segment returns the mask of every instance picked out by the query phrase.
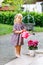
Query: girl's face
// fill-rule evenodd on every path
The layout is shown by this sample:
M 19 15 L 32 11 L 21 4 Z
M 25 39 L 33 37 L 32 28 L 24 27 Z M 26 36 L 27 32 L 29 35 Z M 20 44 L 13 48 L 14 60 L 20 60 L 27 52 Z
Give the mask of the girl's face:
M 20 23 L 22 22 L 22 18 L 18 16 L 16 19 L 17 22 Z

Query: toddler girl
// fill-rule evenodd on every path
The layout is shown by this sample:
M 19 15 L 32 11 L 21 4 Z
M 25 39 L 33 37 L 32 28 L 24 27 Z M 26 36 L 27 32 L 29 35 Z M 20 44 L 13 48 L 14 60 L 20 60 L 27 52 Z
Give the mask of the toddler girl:
M 15 49 L 15 53 L 16 57 L 20 57 L 21 46 L 25 43 L 23 43 L 23 38 L 21 34 L 22 34 L 23 31 L 26 31 L 24 23 L 22 21 L 22 13 L 21 15 L 20 13 L 16 15 L 14 21 L 13 33 L 12 38 L 12 43 Z

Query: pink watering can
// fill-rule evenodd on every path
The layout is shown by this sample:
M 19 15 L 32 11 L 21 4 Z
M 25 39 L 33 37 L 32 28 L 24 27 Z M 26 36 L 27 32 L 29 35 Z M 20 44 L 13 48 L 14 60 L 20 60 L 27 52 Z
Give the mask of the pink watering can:
M 22 33 L 22 37 L 24 38 L 28 38 L 30 35 L 28 31 L 26 31 Z

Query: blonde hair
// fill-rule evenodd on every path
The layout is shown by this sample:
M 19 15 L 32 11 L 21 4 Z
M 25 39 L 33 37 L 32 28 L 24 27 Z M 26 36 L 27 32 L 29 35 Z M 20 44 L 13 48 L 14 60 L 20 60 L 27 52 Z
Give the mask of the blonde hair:
M 22 14 L 18 13 L 20 14 L 16 14 L 14 18 L 14 23 L 16 23 L 16 19 L 17 17 L 21 19 L 23 18 Z

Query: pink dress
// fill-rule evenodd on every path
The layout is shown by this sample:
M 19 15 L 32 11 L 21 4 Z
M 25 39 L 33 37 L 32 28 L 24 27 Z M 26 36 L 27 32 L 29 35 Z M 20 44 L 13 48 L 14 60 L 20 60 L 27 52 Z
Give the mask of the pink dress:
M 21 34 L 13 33 L 11 40 L 12 44 L 12 45 L 16 46 L 17 45 L 23 45 L 24 44 L 23 41 L 23 36 L 22 38 Z M 26 29 L 26 28 L 24 24 L 25 23 L 19 23 L 21 24 L 15 23 L 13 29 L 14 30 L 20 31 L 21 30 Z

